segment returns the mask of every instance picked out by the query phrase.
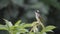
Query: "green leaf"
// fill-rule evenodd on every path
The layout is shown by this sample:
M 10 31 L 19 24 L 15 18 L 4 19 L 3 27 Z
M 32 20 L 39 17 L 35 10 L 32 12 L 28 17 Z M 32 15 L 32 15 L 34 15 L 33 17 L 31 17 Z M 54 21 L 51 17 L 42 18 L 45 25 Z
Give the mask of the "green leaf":
M 18 20 L 15 24 L 15 26 L 16 26 L 20 25 L 21 21 L 22 20 Z
M 5 25 L 0 25 L 0 30 L 8 30 L 7 26 Z
M 3 19 L 8 27 L 9 27 L 13 26 L 12 22 L 9 21 L 5 19 Z
M 39 34 L 48 34 L 46 32 L 42 32 Z
M 32 23 L 32 26 L 36 25 L 38 23 L 36 21 Z
M 32 27 L 32 24 L 25 24 L 22 26 L 27 27 Z
M 19 29 L 20 33 L 24 33 L 29 31 L 26 29 L 21 29 L 20 30 Z
M 57 27 L 53 26 L 48 26 L 45 28 L 45 32 L 53 31 L 51 30 L 56 28 Z
M 36 34 L 34 32 L 30 32 L 27 34 Z
M 27 27 L 32 27 L 31 24 L 21 24 L 18 26 L 14 26 L 21 29 L 23 29 Z

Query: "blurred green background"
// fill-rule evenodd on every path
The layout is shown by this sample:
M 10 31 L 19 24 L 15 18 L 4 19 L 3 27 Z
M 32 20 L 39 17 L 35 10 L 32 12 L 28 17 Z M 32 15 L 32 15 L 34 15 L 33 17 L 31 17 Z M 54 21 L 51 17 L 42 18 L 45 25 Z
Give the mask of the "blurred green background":
M 23 21 L 21 22 L 28 23 L 33 23 L 31 22 L 36 21 L 34 12 L 37 10 L 40 10 L 40 13 L 45 23 L 43 24 L 48 25 L 53 25 L 57 27 L 54 31 L 54 34 L 56 34 L 60 33 L 60 0 L 0 0 L 0 22 L 1 24 L 5 24 L 2 18 L 9 20 L 14 24 L 17 20 L 21 19 Z M 0 34 L 6 34 L 5 33 L 7 34 L 9 33 L 7 33 L 6 32 L 4 33 L 3 32 L 5 31 L 1 31 Z

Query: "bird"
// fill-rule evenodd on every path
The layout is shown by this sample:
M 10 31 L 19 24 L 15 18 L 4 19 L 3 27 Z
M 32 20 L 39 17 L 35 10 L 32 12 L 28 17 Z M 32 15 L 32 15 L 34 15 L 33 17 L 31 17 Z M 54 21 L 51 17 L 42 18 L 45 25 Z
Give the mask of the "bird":
M 41 18 L 40 11 L 38 10 L 35 11 L 35 16 L 37 21 L 33 23 L 35 24 L 31 24 L 34 26 L 33 27 L 31 30 L 31 31 L 36 32 L 40 31 L 38 30 L 41 29 L 42 26 L 43 30 L 45 28 L 41 20 Z M 41 25 L 41 28 L 40 26 Z
M 44 28 L 44 24 L 41 22 L 43 22 L 43 18 L 41 17 L 40 12 L 41 11 L 37 10 L 35 11 L 35 15 L 38 25 L 39 25 L 43 26 L 41 27 Z
M 41 17 L 40 12 L 38 9 L 36 12 L 35 10 L 35 16 L 37 21 L 41 21 Z

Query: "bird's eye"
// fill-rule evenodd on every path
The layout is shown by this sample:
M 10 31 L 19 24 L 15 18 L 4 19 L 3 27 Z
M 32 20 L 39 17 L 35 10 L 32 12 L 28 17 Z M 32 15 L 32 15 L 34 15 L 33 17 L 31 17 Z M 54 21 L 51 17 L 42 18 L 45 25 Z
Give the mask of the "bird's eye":
M 36 11 L 39 12 L 39 10 Z
M 36 10 L 37 13 L 40 13 L 40 10 Z

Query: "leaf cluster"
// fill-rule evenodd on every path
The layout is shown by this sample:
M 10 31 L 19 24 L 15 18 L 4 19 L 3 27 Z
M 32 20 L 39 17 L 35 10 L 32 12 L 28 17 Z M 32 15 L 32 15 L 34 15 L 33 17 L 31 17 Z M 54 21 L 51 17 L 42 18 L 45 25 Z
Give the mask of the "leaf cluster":
M 0 25 L 0 30 L 6 30 L 11 34 L 22 34 L 20 33 L 25 34 L 48 34 L 45 32 L 54 32 L 52 30 L 57 27 L 53 26 L 47 26 L 43 29 L 41 31 L 35 32 L 29 31 L 33 28 L 30 27 L 34 27 L 33 25 L 37 24 L 35 23 L 37 22 L 34 22 L 30 24 L 25 23 L 21 23 L 21 20 L 17 21 L 13 26 L 12 22 L 9 21 L 5 19 L 4 18 L 6 25 Z M 30 30 L 26 29 L 27 27 L 31 28 Z M 34 30 L 36 28 L 32 29 Z

